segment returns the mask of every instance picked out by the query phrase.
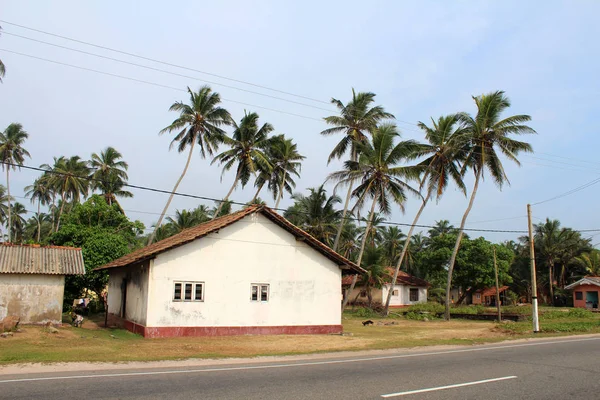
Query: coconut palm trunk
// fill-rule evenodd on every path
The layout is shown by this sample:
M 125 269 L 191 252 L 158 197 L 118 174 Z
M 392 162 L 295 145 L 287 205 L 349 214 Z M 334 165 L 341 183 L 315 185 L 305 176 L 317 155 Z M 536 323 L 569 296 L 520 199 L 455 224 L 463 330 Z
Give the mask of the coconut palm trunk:
M 223 206 L 228 200 L 231 195 L 235 189 L 239 181 L 241 173 L 242 172 L 239 168 L 237 172 L 232 186 L 226 196 L 220 203 L 218 207 L 213 216 L 213 220 L 214 219 L 218 217 Z
M 10 184 L 9 183 L 9 174 L 10 166 L 5 164 L 6 168 L 7 190 L 7 197 L 8 209 L 7 207 L 8 215 L 8 226 L 7 228 L 8 240 L 9 244 L 11 241 L 12 227 L 11 206 Z
M 334 251 L 338 251 L 337 250 L 345 222 L 349 204 L 352 194 L 353 186 L 351 181 L 349 185 L 347 194 L 341 219 L 336 235 L 334 242 L 333 249 Z M 353 149 L 351 156 L 351 161 L 356 161 L 357 156 L 356 149 Z
M 409 248 L 410 242 L 415 226 L 419 219 L 421 215 L 431 196 L 431 190 L 429 190 L 427 195 L 418 211 L 408 232 L 403 248 L 396 266 L 392 280 L 391 287 L 388 292 L 384 311 L 384 315 L 388 316 L 389 312 L 389 307 L 391 299 L 393 292 L 393 286 L 396 281 L 403 261 Z
M 482 171 L 480 167 L 477 173 L 471 197 L 467 208 L 462 218 L 461 223 L 456 241 L 453 252 L 449 261 L 448 270 L 445 304 L 445 320 L 450 321 L 450 298 L 452 279 L 452 275 L 454 266 L 461 243 L 464 232 L 464 227 L 468 216 L 471 210 L 477 193 Z
M 58 217 L 57 216 L 56 231 L 54 232 L 58 232 L 63 211 L 64 211 L 64 207 L 66 200 L 65 192 L 63 190 L 63 194 L 61 196 L 61 206 L 59 210 Z
M 280 186 L 279 195 L 277 201 L 275 205 L 275 209 L 277 209 L 279 206 L 281 199 L 282 201 L 286 175 L 287 170 L 282 177 L 282 182 Z
M 162 212 L 157 223 L 156 222 L 155 228 L 148 241 L 148 245 L 152 244 L 156 235 L 157 230 L 161 225 L 163 219 L 168 209 L 175 194 L 180 183 L 184 177 L 187 171 L 190 164 L 193 153 L 194 146 L 196 141 L 192 141 L 190 147 L 190 151 L 183 171 L 181 175 L 177 181 L 170 195 L 165 207 Z
M 358 274 L 355 274 L 353 277 L 350 288 L 344 297 L 342 304 L 342 313 L 348 302 L 350 296 L 355 287 L 358 278 Z M 366 231 L 367 233 L 371 229 L 372 222 L 374 214 L 375 207 L 380 193 L 376 193 L 375 197 L 374 197 L 369 217 L 367 224 Z M 356 264 L 360 267 L 366 244 L 368 235 L 366 233 L 363 237 L 360 250 Z
M 251 203 L 255 202 L 257 199 L 259 195 L 259 194 L 263 188 L 264 187 L 264 183 L 261 183 L 258 188 L 256 192 L 251 201 Z
M 37 234 L 37 243 L 41 242 L 40 241 L 41 233 L 41 223 L 40 218 L 41 206 L 41 202 L 42 201 L 38 200 L 37 220 L 37 227 L 38 225 Z

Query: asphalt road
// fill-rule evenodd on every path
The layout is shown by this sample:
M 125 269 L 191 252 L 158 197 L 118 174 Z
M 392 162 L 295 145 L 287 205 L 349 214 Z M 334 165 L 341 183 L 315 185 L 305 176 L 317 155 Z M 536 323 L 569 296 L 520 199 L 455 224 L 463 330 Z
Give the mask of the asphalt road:
M 0 375 L 0 399 L 67 399 L 71 398 L 102 399 L 262 399 L 380 399 L 384 398 L 443 399 L 600 399 L 600 336 L 467 347 L 440 351 L 411 351 L 350 358 L 335 358 L 225 365 L 171 369 L 106 370 L 42 374 Z

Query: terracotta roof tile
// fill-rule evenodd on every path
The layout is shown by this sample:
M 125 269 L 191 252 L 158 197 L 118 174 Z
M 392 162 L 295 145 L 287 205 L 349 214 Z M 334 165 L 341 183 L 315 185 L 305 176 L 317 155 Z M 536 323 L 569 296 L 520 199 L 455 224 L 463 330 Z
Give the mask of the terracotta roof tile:
M 494 287 L 492 288 L 487 288 L 476 291 L 477 292 L 475 293 L 480 292 L 482 296 L 492 296 L 496 294 L 496 288 Z M 499 292 L 501 293 L 510 288 L 508 287 L 510 286 L 503 286 L 499 288 Z
M 147 259 L 153 258 L 157 255 L 168 250 L 188 243 L 233 224 L 250 215 L 258 212 L 273 222 L 302 240 L 308 245 L 318 251 L 344 269 L 351 269 L 360 273 L 364 273 L 364 270 L 352 262 L 336 252 L 293 224 L 270 208 L 260 205 L 254 205 L 233 213 L 207 222 L 185 230 L 175 235 L 135 251 L 96 269 L 97 270 L 126 266 L 132 264 L 140 262 Z

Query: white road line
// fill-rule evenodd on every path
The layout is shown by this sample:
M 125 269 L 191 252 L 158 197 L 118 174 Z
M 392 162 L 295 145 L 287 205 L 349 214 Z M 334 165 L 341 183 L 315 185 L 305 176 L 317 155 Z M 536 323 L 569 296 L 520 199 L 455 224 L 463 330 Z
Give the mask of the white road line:
M 97 378 L 139 376 L 201 373 L 265 369 L 286 368 L 351 363 L 395 359 L 441 355 L 486 351 L 525 347 L 536 346 L 565 344 L 570 343 L 600 340 L 600 336 L 591 338 L 585 338 L 562 341 L 557 341 L 539 342 L 519 344 L 499 346 L 471 348 L 424 353 L 417 353 L 375 357 L 309 362 L 286 364 L 276 364 L 238 367 L 229 367 L 200 369 L 178 370 L 138 372 L 85 375 L 72 375 L 48 377 L 29 378 L 0 380 L 0 384 L 8 383 L 59 380 Z
M 415 390 L 395 393 L 382 395 L 380 396 L 383 398 L 399 397 L 400 396 L 416 394 L 441 390 L 456 388 L 481 384 L 500 381 L 514 379 L 518 376 L 507 376 L 503 377 L 470 382 L 450 385 L 431 388 Z

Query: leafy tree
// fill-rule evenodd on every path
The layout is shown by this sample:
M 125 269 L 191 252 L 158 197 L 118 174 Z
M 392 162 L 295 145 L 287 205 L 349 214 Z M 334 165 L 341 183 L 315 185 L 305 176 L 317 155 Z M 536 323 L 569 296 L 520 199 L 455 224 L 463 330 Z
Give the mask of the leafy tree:
M 583 271 L 583 275 L 600 276 L 600 251 L 593 249 L 592 251 L 582 254 L 574 259 L 575 265 L 579 266 Z
M 123 189 L 127 182 L 128 177 L 127 173 L 128 163 L 122 160 L 122 154 L 114 148 L 109 146 L 99 154 L 92 152 L 90 165 L 93 170 L 91 176 L 92 180 L 91 184 L 92 188 L 100 191 L 105 197 L 109 205 L 116 203 L 122 211 L 122 208 L 118 202 L 116 197 L 133 197 L 132 193 Z
M 133 222 L 121 213 L 116 204 L 108 205 L 104 197 L 99 195 L 92 195 L 84 204 L 76 204 L 70 212 L 64 215 L 63 222 L 58 231 L 50 236 L 49 241 L 53 245 L 81 247 L 86 270 L 86 274 L 82 276 L 67 276 L 65 285 L 65 304 L 69 304 L 73 299 L 83 295 L 84 290 L 88 289 L 100 296 L 106 286 L 108 279 L 107 271 L 93 271 L 93 269 L 107 263 L 128 253 L 139 245 L 137 238 L 143 231 L 144 227 L 142 223 L 138 221 Z
M 169 132 L 178 132 L 170 144 L 170 149 L 177 145 L 178 152 L 184 152 L 189 146 L 189 154 L 183 171 L 176 183 L 153 232 L 148 239 L 148 244 L 152 243 L 157 230 L 160 226 L 177 189 L 189 166 L 195 145 L 199 145 L 201 155 L 204 159 L 207 153 L 212 156 L 224 139 L 225 133 L 220 126 L 230 125 L 232 120 L 228 111 L 220 107 L 221 99 L 219 94 L 214 92 L 207 86 L 202 86 L 198 92 L 194 92 L 188 87 L 188 92 L 190 96 L 190 104 L 179 102 L 174 103 L 169 110 L 179 112 L 180 116 L 158 134 Z
M 477 114 L 473 117 L 465 113 L 461 114 L 460 118 L 464 126 L 464 132 L 468 139 L 466 146 L 467 154 L 464 162 L 463 171 L 470 169 L 475 173 L 475 181 L 468 205 L 462 218 L 455 244 L 449 263 L 448 268 L 445 319 L 450 320 L 450 292 L 452 285 L 452 274 L 460 246 L 465 224 L 474 202 L 480 182 L 486 169 L 499 188 L 509 182 L 500 158 L 500 153 L 520 166 L 517 155 L 522 152 L 533 152 L 531 144 L 516 140 L 510 136 L 532 133 L 536 133 L 533 129 L 524 124 L 532 119 L 529 115 L 517 115 L 501 118 L 502 114 L 510 107 L 511 103 L 502 90 L 473 97 L 477 108 Z
M 0 135 L 0 162 L 2 162 L 2 167 L 6 172 L 7 207 L 8 225 L 8 241 L 11 241 L 12 225 L 10 184 L 9 173 L 11 169 L 15 170 L 19 166 L 23 164 L 25 157 L 31 157 L 29 153 L 23 146 L 24 142 L 28 138 L 28 134 L 19 123 L 11 123 Z M 4 73 L 0 73 L 1 77 Z
M 236 173 L 233 184 L 223 201 L 228 201 L 239 182 L 243 188 L 249 181 L 251 176 L 258 172 L 263 171 L 271 172 L 273 168 L 266 149 L 269 147 L 270 143 L 268 135 L 274 128 L 269 123 L 265 123 L 259 129 L 258 122 L 259 117 L 257 113 L 247 113 L 241 120 L 239 125 L 234 123 L 234 131 L 231 138 L 225 137 L 224 142 L 232 148 L 221 153 L 215 157 L 212 163 L 217 162 L 223 166 L 223 173 L 236 166 Z M 215 218 L 219 213 L 223 203 L 216 209 Z
M 342 158 L 350 150 L 349 162 L 357 162 L 359 154 L 359 144 L 366 142 L 368 137 L 367 134 L 375 129 L 379 123 L 387 119 L 392 119 L 396 117 L 385 111 L 383 107 L 379 106 L 371 106 L 376 95 L 370 92 L 362 92 L 356 93 L 352 88 L 352 100 L 345 105 L 339 100 L 332 98 L 331 103 L 335 105 L 339 111 L 339 115 L 330 116 L 324 118 L 325 122 L 332 127 L 321 132 L 322 135 L 329 135 L 341 133 L 344 135 L 340 141 L 334 148 L 329 156 L 328 163 L 332 160 Z M 346 222 L 346 216 L 353 189 L 353 182 L 349 182 L 348 186 L 348 190 L 341 218 L 333 246 L 333 250 L 337 250 L 343 226 Z

